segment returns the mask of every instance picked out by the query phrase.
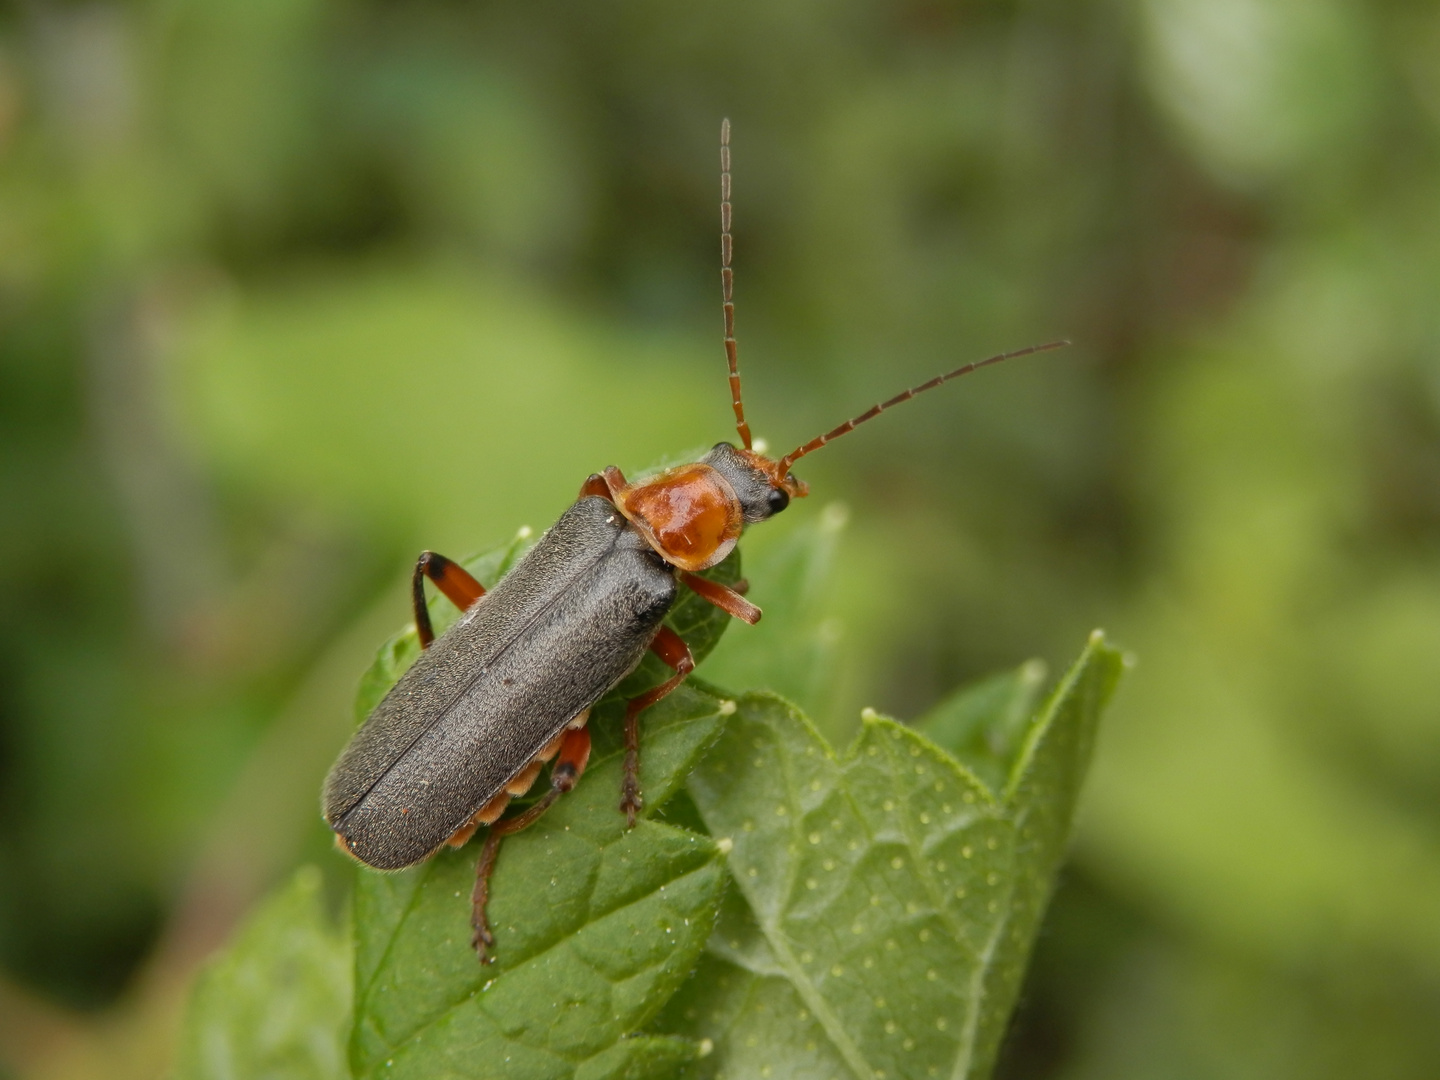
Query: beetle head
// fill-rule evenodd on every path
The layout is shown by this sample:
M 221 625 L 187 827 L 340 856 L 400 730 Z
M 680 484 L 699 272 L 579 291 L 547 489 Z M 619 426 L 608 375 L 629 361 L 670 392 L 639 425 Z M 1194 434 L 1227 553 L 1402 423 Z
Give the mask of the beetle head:
M 734 490 L 740 502 L 746 524 L 765 520 L 785 509 L 792 497 L 802 497 L 808 494 L 808 487 L 804 482 L 780 470 L 779 463 L 752 450 L 739 448 L 727 442 L 720 442 L 701 460 L 724 476 Z

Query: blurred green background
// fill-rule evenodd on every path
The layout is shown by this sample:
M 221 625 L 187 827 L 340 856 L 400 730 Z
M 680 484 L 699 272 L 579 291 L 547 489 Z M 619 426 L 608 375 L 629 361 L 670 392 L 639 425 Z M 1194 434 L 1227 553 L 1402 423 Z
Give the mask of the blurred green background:
M 459 556 L 555 518 L 587 473 L 611 462 L 633 470 L 732 435 L 720 347 L 717 134 L 723 114 L 734 120 L 738 332 L 751 425 L 781 450 L 892 392 L 971 358 L 1065 335 L 1076 347 L 967 378 L 805 461 L 814 496 L 745 542 L 753 567 L 820 522 L 834 535 L 833 578 L 817 598 L 831 639 L 829 663 L 806 673 L 767 672 L 753 660 L 784 623 L 735 628 L 703 675 L 738 686 L 766 682 L 806 698 L 834 739 L 845 739 L 863 705 L 913 717 L 956 684 L 1039 655 L 1056 671 L 1099 624 L 1140 656 L 1104 732 L 1073 861 L 1057 896 L 1001 1073 L 1012 1078 L 1431 1077 L 1440 1052 L 1440 8 L 1417 0 L 862 0 L 711 3 L 405 0 L 26 0 L 0 12 L 0 1077 L 157 1076 L 164 1068 L 185 979 L 255 897 L 306 857 L 342 877 L 316 810 L 318 780 L 347 733 L 352 685 L 373 649 L 405 619 L 408 566 L 422 546 Z

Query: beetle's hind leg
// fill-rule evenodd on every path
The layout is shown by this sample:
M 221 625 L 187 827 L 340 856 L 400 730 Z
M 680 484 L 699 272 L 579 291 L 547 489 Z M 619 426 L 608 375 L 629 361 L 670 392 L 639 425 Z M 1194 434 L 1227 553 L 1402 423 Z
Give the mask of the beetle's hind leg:
M 639 714 L 671 693 L 694 670 L 695 664 L 693 657 L 683 638 L 669 627 L 661 626 L 649 648 L 677 673 L 655 688 L 628 701 L 624 727 L 626 752 L 625 754 L 620 809 L 626 814 L 628 827 L 633 827 L 642 804 L 639 782 Z
M 560 796 L 573 788 L 586 767 L 591 747 L 590 733 L 584 726 L 565 731 L 551 774 L 551 788 L 541 799 L 516 816 L 502 819 L 491 825 L 476 868 L 476 879 L 472 895 L 472 944 L 483 964 L 492 960 L 488 951 L 495 943 L 486 913 L 490 881 L 502 839 L 533 824 Z
M 427 576 L 450 601 L 463 611 L 467 609 L 486 592 L 485 588 L 460 565 L 442 555 L 426 550 L 420 555 L 412 575 L 412 601 L 416 629 L 422 648 L 427 648 L 435 638 L 425 598 L 424 580 Z
M 539 752 L 529 766 L 509 782 L 505 787 L 447 839 L 446 845 L 453 848 L 463 847 L 480 827 L 494 824 L 503 814 L 512 798 L 523 796 L 528 792 L 543 765 L 556 757 L 564 746 L 570 730 L 583 727 L 588 720 L 590 709 L 586 708 L 567 727 Z

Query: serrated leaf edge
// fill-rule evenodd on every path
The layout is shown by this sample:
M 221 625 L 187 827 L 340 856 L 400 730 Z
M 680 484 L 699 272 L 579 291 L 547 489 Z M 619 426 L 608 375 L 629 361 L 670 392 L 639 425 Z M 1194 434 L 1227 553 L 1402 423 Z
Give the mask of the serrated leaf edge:
M 1124 654 L 1109 644 L 1103 632 L 1097 629 L 1090 635 L 1085 648 L 1037 712 L 1039 722 L 1032 722 L 1023 746 L 1012 768 L 1001 802 L 1007 806 L 1013 805 L 1041 745 L 1056 722 L 1059 707 L 1089 673 L 1097 658 L 1103 653 L 1114 654 L 1123 664 Z M 1098 704 L 1097 710 L 1103 710 L 1114 687 L 1113 682 Z

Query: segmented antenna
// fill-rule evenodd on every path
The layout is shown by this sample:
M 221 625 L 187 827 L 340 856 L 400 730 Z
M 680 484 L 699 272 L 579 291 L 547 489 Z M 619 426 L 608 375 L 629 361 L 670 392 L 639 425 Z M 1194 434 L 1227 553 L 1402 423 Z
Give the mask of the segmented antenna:
M 729 369 L 729 380 L 738 433 L 746 449 L 752 449 L 752 436 L 744 414 L 738 365 L 737 346 L 734 336 L 734 317 L 731 222 L 730 123 L 727 118 L 722 120 L 720 152 L 721 156 L 721 178 L 722 276 L 725 346 Z
M 778 463 L 778 475 L 783 478 L 795 461 L 843 435 L 888 409 L 950 380 L 970 373 L 980 368 L 1012 359 L 1069 346 L 1069 340 L 1059 340 L 993 356 L 977 362 L 970 363 L 911 388 L 883 402 L 876 404 L 863 413 L 802 445 L 785 456 Z

